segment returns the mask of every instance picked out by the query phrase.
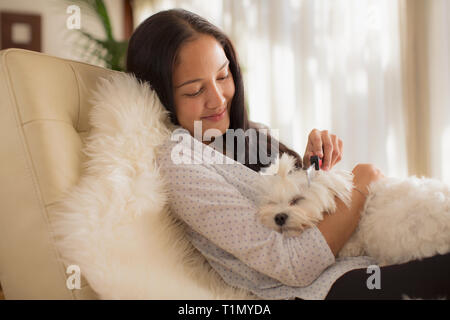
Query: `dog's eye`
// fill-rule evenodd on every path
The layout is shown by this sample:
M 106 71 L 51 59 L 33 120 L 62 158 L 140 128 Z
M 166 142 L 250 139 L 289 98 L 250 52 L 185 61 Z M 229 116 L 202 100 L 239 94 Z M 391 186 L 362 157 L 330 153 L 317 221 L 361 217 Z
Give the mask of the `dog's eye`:
M 289 205 L 295 205 L 300 201 L 304 199 L 304 197 L 300 196 L 298 196 L 294 198 L 290 201 Z

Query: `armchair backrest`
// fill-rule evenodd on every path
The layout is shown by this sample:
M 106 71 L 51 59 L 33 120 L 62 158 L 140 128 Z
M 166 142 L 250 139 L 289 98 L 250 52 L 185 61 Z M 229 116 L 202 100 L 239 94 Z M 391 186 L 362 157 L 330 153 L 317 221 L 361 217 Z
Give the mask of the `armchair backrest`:
M 105 76 L 115 71 L 22 49 L 9 49 L 0 51 L 0 279 L 6 299 L 95 299 L 96 295 L 83 278 L 81 280 L 81 290 L 69 290 L 66 285 L 66 266 L 60 262 L 51 234 L 51 221 L 53 206 L 63 192 L 76 183 L 80 175 L 82 158 L 81 147 L 89 129 L 88 120 L 88 113 L 91 107 L 89 94 L 99 76 Z

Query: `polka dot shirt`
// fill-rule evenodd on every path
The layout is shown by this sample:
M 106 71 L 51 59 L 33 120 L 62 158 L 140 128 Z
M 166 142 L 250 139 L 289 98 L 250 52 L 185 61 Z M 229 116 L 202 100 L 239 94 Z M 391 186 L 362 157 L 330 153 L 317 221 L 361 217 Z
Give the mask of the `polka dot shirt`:
M 193 245 L 203 254 L 210 264 L 229 285 L 249 290 L 261 299 L 292 299 L 296 297 L 304 299 L 324 299 L 334 282 L 343 274 L 353 269 L 366 267 L 376 262 L 368 257 L 360 257 L 336 259 L 320 231 L 315 227 L 306 229 L 301 235 L 294 237 L 287 237 L 262 225 L 257 218 L 257 206 L 258 196 L 261 191 L 259 184 L 262 175 L 256 172 L 215 150 L 213 145 L 206 145 L 196 139 L 185 130 L 174 142 L 173 137 L 157 149 L 157 163 L 169 190 L 168 196 L 171 209 L 176 216 L 187 224 L 189 237 Z

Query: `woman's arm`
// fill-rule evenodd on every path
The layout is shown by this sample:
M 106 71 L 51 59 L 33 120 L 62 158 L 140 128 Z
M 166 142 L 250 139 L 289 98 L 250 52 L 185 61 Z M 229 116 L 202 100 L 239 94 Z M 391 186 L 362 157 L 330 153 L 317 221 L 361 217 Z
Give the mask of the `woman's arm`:
M 362 210 L 366 199 L 360 192 L 367 194 L 367 186 L 371 183 L 382 178 L 383 175 L 377 168 L 370 164 L 358 164 L 352 171 L 354 178 L 353 180 L 354 186 L 359 190 L 353 189 L 352 196 L 352 202 L 350 208 L 347 208 L 343 202 L 340 199 L 336 198 L 337 210 L 332 214 L 326 214 L 323 220 L 318 224 L 318 228 L 322 233 L 334 255 L 336 256 L 355 230 L 358 224 L 360 218 L 360 214 Z
M 307 229 L 298 237 L 287 237 L 262 225 L 257 216 L 258 209 L 255 203 L 243 195 L 235 186 L 230 183 L 229 178 L 243 181 L 247 179 L 246 174 L 260 176 L 239 163 L 213 166 L 205 164 L 175 164 L 171 162 L 169 149 L 158 162 L 163 176 L 167 182 L 170 205 L 173 213 L 195 231 L 216 245 L 234 256 L 252 268 L 287 285 L 294 286 L 307 286 L 312 282 L 329 266 L 334 263 L 335 259 L 321 232 L 316 227 Z
M 360 218 L 360 213 L 363 207 L 365 200 L 364 196 L 354 189 L 352 193 L 352 200 L 351 207 L 347 208 L 343 202 L 339 198 L 335 197 L 337 208 L 334 214 L 325 214 L 323 220 L 316 226 L 321 232 L 334 255 L 337 256 L 341 249 L 353 233 L 357 226 Z

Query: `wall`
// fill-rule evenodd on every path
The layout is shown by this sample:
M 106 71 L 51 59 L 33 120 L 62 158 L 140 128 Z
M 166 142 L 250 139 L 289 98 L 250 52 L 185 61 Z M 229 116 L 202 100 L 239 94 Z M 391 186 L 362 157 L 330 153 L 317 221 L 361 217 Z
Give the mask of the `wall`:
M 0 0 L 0 11 L 12 11 L 16 12 L 41 14 L 42 42 L 42 50 L 44 53 L 69 59 L 80 60 L 79 56 L 74 48 L 73 43 L 78 36 L 78 31 L 66 29 L 66 21 L 69 16 L 66 12 L 67 8 L 73 2 L 62 0 Z M 117 40 L 123 40 L 123 0 L 105 0 L 108 12 L 112 21 L 113 33 Z M 81 12 L 81 27 L 101 38 L 104 34 L 101 24 L 92 16 L 82 9 Z

